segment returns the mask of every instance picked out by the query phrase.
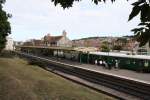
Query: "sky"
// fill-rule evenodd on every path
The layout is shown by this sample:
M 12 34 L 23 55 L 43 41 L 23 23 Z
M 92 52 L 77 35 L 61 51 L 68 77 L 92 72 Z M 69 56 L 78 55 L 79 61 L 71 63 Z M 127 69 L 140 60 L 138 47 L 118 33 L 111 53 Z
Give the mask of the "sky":
M 54 4 L 50 1 L 52 0 L 7 0 L 6 4 L 4 5 L 4 9 L 8 12 L 12 14 L 13 17 L 9 20 L 11 24 L 12 30 L 12 34 L 9 36 L 11 37 L 16 41 L 25 41 L 31 39 L 41 39 L 45 35 L 49 33 L 50 34 L 55 36 L 57 35 L 61 35 L 63 30 L 67 31 L 67 36 L 71 39 L 78 39 L 87 37 L 102 36 L 118 36 L 133 35 L 133 34 L 130 30 L 136 27 L 139 22 L 139 18 L 138 17 L 128 22 L 128 17 L 132 9 L 131 2 L 136 1 L 134 0 L 130 0 L 130 3 L 125 0 L 116 0 L 116 2 L 112 4 L 109 0 L 105 3 L 100 3 L 99 5 L 95 5 L 95 4 L 91 2 L 93 0 L 83 0 L 80 2 L 75 2 L 73 6 L 73 7 L 64 10 L 63 8 L 58 5 L 59 6 L 54 6 Z

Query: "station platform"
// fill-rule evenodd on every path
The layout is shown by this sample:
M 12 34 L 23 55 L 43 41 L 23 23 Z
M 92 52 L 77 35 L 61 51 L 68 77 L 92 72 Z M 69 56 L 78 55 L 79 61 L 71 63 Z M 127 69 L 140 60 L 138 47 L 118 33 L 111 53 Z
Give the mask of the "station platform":
M 150 73 L 142 73 L 130 70 L 122 69 L 116 69 L 112 67 L 112 69 L 108 70 L 110 69 L 107 69 L 103 68 L 103 66 L 88 64 L 81 63 L 73 61 L 60 58 L 51 57 L 47 58 L 49 57 L 45 57 L 48 59 L 57 61 L 68 64 L 73 65 L 84 68 L 91 70 L 93 70 L 97 72 L 102 72 L 108 74 L 106 73 L 113 75 L 121 77 L 129 78 L 129 79 L 143 82 L 148 83 L 150 84 Z

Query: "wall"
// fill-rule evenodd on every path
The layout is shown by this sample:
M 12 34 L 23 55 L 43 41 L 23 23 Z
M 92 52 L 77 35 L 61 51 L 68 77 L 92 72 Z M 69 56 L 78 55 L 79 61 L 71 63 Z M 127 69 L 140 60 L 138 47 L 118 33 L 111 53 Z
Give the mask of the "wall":
M 72 41 L 70 40 L 66 37 L 62 37 L 57 43 L 57 46 L 64 47 L 72 47 Z

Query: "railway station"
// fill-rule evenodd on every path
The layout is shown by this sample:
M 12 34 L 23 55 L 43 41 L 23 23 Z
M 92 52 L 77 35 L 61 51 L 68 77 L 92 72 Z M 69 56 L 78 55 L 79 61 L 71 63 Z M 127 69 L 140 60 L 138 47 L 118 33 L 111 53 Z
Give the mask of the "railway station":
M 82 52 L 79 52 L 79 55 L 77 60 L 75 59 L 74 54 L 77 51 L 71 50 L 67 51 L 67 49 L 66 48 L 64 53 L 60 48 L 58 52 L 55 47 L 55 50 L 51 50 L 53 55 L 49 56 L 50 55 L 42 55 L 41 51 L 39 56 L 39 54 L 34 54 L 31 48 L 33 47 L 30 47 L 30 51 L 28 51 L 27 47 L 21 47 L 21 52 L 19 51 L 15 51 L 15 53 L 21 57 L 24 57 L 30 61 L 53 73 L 67 79 L 95 90 L 100 91 L 106 94 L 116 98 L 120 100 L 149 100 L 150 96 L 149 92 L 150 90 L 150 86 L 149 73 L 145 72 L 145 69 L 140 71 L 134 70 L 124 69 L 120 68 L 116 69 L 112 68 L 111 70 L 105 68 L 101 66 L 103 65 L 98 65 L 90 63 L 90 61 L 86 61 L 89 63 L 82 62 L 82 54 L 86 54 Z M 68 54 L 72 54 L 70 55 L 65 55 L 66 51 L 69 52 Z M 147 61 L 149 60 L 147 59 L 143 59 Z M 35 49 L 37 47 L 34 47 L 34 51 Z M 58 55 L 60 54 L 64 56 L 62 56 Z
M 0 100 L 24 100 L 150 100 L 150 0 L 139 0 L 133 1 L 125 0 L 92 0 L 89 2 L 86 0 L 48 0 L 43 2 L 36 0 L 27 0 L 25 4 L 20 0 L 12 1 L 14 0 L 0 0 L 0 79 Z M 62 31 L 60 35 L 60 31 Z
M 107 74 L 111 74 L 120 76 L 137 80 L 142 81 L 149 82 L 150 84 L 150 78 L 149 80 L 150 74 L 149 75 L 150 67 L 150 58 L 149 56 L 141 55 L 131 55 L 114 53 L 98 52 L 89 52 L 78 50 L 76 50 L 72 48 L 53 47 L 48 47 L 24 46 L 20 46 L 22 47 L 17 47 L 17 50 L 23 52 L 35 55 L 42 57 L 45 57 L 52 60 L 58 61 L 69 64 L 96 71 L 103 72 Z M 105 66 L 99 64 L 95 64 L 96 59 L 97 61 L 104 60 L 107 62 L 111 62 L 111 68 L 112 69 L 108 70 L 110 68 L 103 67 Z M 116 59 L 118 62 L 118 68 L 116 68 Z
M 62 58 L 75 61 L 82 63 L 88 64 L 87 63 L 91 64 L 95 64 L 96 59 L 98 61 L 103 60 L 110 63 L 111 66 L 115 66 L 116 60 L 117 60 L 119 68 L 123 69 L 127 69 L 136 71 L 149 72 L 150 66 L 150 57 L 145 55 L 131 55 L 118 53 L 106 52 L 96 52 L 84 51 L 81 49 L 82 50 L 77 50 L 73 48 L 54 47 L 50 47 L 32 46 L 20 46 L 22 47 L 17 47 L 17 49 L 23 52 L 29 53 L 37 55 L 45 56 L 50 57 Z

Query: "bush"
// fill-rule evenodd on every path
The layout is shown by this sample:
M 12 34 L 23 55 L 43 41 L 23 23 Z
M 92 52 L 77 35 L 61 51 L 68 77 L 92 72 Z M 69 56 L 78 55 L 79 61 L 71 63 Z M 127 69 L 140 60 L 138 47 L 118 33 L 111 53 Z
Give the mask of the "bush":
M 114 45 L 113 48 L 113 50 L 122 50 L 122 46 L 120 45 Z
M 110 50 L 108 46 L 104 45 L 101 46 L 101 51 L 104 52 L 109 52 Z

